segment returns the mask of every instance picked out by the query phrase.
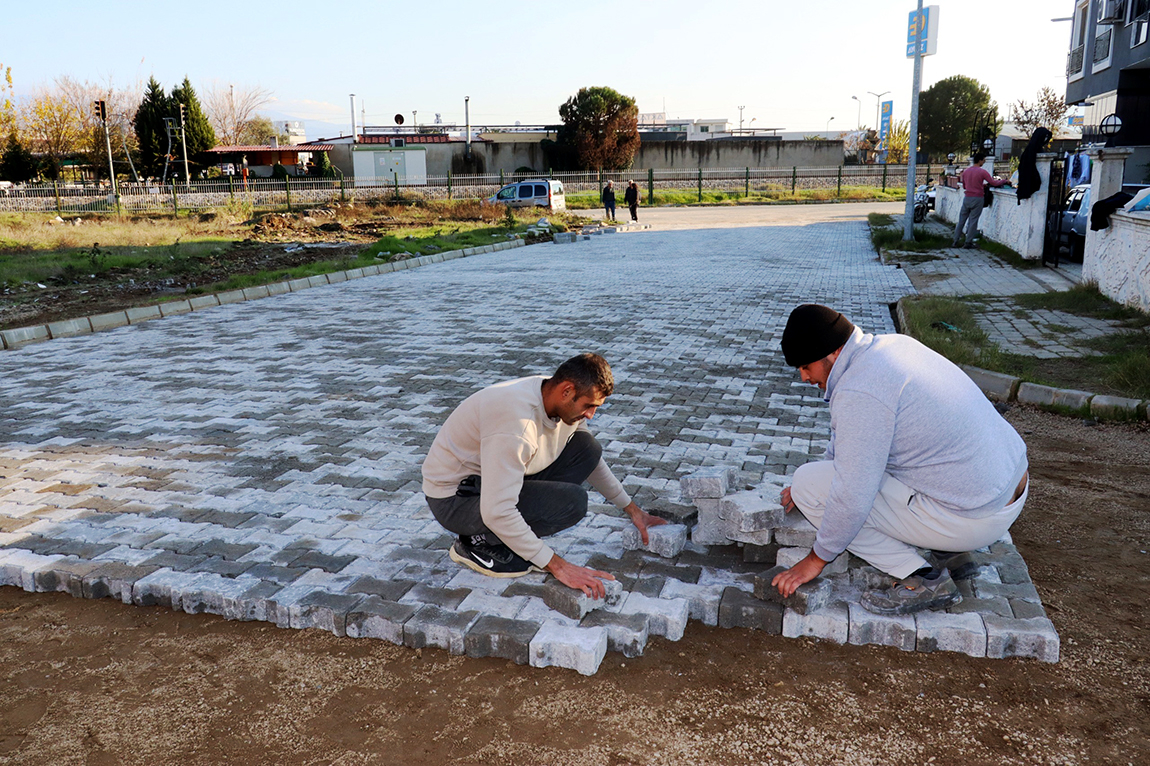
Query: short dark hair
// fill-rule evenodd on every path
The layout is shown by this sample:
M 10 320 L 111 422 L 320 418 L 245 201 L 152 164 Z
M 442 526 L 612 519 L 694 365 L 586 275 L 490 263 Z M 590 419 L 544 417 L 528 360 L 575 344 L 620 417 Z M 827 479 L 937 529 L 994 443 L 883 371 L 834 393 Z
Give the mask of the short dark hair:
M 986 159 L 988 155 L 985 151 L 979 150 L 973 156 L 973 162 L 976 163 L 980 162 Z
M 608 363 L 602 356 L 592 353 L 584 353 L 569 359 L 560 365 L 552 377 L 553 382 L 571 382 L 575 387 L 577 396 L 592 395 L 595 390 L 605 398 L 613 393 L 614 383 L 613 374 Z

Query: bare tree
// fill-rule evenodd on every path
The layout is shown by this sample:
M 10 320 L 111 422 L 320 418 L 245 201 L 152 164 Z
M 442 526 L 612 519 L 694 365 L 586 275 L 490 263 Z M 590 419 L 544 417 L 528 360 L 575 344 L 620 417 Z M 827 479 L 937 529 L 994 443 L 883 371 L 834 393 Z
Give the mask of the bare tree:
M 220 143 L 224 145 L 239 145 L 247 125 L 256 117 L 257 110 L 274 100 L 272 91 L 258 86 L 239 86 L 215 82 L 203 91 L 201 99 L 210 122 Z
M 1034 103 L 1029 103 L 1020 98 L 1011 108 L 1011 119 L 1026 136 L 1032 136 L 1036 128 L 1044 127 L 1056 135 L 1070 110 L 1063 97 L 1050 87 L 1044 86 L 1039 92 Z
M 118 88 L 110 79 L 104 83 L 76 80 L 69 76 L 62 76 L 55 80 L 55 91 L 61 101 L 69 105 L 80 118 L 80 134 L 74 152 L 86 155 L 87 162 L 100 177 L 106 175 L 107 159 L 102 125 L 94 112 L 93 103 L 98 100 L 105 101 L 108 135 L 117 167 L 117 173 L 127 173 L 131 166 L 129 153 L 136 150 L 135 138 L 132 123 L 141 100 L 141 89 L 138 82 L 134 87 Z

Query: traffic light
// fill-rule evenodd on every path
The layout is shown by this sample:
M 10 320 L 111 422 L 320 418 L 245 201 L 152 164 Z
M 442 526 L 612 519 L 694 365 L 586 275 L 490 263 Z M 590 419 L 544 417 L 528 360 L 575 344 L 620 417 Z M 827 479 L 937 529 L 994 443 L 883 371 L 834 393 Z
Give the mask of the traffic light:
M 98 116 L 101 121 L 106 121 L 106 102 L 103 100 L 97 100 L 93 102 L 93 107 L 94 113 Z
M 180 118 L 181 124 L 183 124 L 185 120 L 186 112 L 186 105 L 182 103 L 179 104 Z

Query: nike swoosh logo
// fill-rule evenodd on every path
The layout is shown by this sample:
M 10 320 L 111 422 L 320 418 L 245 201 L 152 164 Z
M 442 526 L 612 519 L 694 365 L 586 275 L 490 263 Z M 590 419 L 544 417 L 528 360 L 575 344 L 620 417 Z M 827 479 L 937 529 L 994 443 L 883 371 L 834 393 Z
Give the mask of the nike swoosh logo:
M 493 568 L 494 562 L 493 560 L 486 560 L 478 555 L 473 553 L 473 557 L 482 565 L 489 568 Z

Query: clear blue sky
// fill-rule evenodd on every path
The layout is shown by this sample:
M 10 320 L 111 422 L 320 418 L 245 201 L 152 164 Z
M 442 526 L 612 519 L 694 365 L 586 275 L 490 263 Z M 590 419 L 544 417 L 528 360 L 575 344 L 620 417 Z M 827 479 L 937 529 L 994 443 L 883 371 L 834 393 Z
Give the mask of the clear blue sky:
M 397 111 L 429 123 L 438 111 L 446 122 L 463 122 L 463 98 L 470 95 L 472 123 L 557 123 L 559 105 L 582 86 L 607 85 L 635 98 L 641 112 L 665 111 L 669 117 L 724 117 L 737 124 L 741 104 L 745 125 L 814 131 L 853 128 L 860 113 L 863 124 L 874 125 L 877 92 L 891 91 L 897 120 L 908 116 L 913 65 L 905 56 L 906 17 L 916 4 L 910 0 L 729 0 L 719 3 L 672 0 L 585 0 L 579 3 L 357 0 L 341 2 L 201 2 L 174 4 L 90 0 L 44 3 L 8 1 L 0 63 L 12 67 L 18 95 L 62 75 L 125 87 L 155 76 L 168 90 L 186 75 L 199 90 L 213 82 L 264 86 L 276 95 L 266 113 L 349 127 L 349 92 L 364 98 L 369 124 L 389 124 Z M 988 86 L 1003 111 L 1018 98 L 1032 99 L 1044 84 L 1063 92 L 1070 25 L 1050 18 L 1071 15 L 1074 0 L 938 0 L 940 24 L 938 54 L 925 59 L 923 87 L 953 74 L 971 75 Z

